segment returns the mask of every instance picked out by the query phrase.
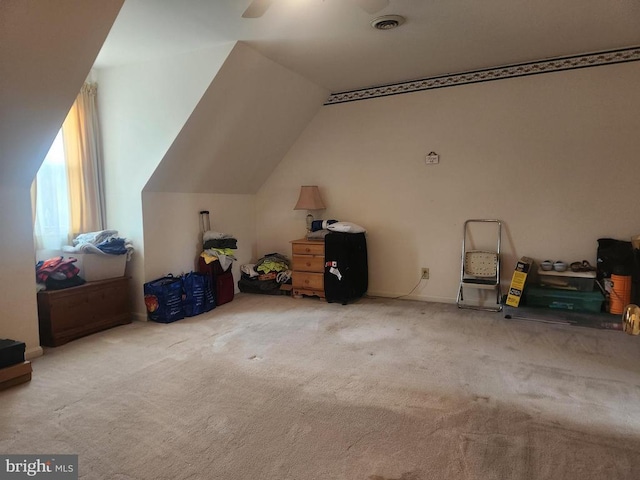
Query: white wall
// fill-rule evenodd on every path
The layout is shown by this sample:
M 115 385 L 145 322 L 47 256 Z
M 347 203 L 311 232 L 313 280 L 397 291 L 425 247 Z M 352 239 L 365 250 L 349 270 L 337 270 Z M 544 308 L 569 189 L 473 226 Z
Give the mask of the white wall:
M 141 293 L 145 279 L 144 266 L 144 243 L 142 197 L 143 188 L 182 128 L 234 45 L 228 44 L 219 47 L 188 53 L 141 64 L 128 65 L 98 70 L 98 99 L 104 152 L 107 226 L 133 241 L 135 252 L 126 272 L 134 278 L 131 284 L 133 310 L 139 313 L 145 311 Z
M 255 202 L 255 195 L 162 193 L 144 191 L 143 198 L 145 252 L 145 279 L 151 280 L 169 273 L 178 275 L 195 269 L 197 259 L 202 251 L 200 228 L 200 210 L 210 210 L 211 230 L 233 235 L 238 241 L 238 248 L 235 255 L 237 259 L 233 266 L 233 274 L 237 289 L 237 281 L 240 277 L 239 266 L 256 259 Z
M 505 222 L 503 281 L 508 284 L 516 258 L 526 255 L 539 259 L 588 260 L 595 263 L 597 239 L 606 236 L 625 239 L 640 232 L 640 216 L 637 211 L 640 91 L 640 63 L 628 63 L 441 89 L 323 107 L 256 196 L 258 251 L 290 251 L 288 240 L 303 236 L 305 212 L 293 211 L 300 185 L 319 184 L 327 207 L 322 217 L 357 222 L 368 229 L 370 294 L 392 296 L 407 294 L 419 280 L 421 266 L 430 267 L 431 278 L 416 289 L 412 298 L 452 302 L 457 294 L 463 221 L 472 218 L 499 218 Z M 426 167 L 424 157 L 430 150 L 440 154 L 441 164 Z

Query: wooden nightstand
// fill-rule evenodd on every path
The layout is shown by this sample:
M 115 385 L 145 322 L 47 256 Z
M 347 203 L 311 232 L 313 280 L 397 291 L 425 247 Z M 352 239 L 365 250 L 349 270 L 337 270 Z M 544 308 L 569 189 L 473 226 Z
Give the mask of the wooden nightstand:
M 300 239 L 292 241 L 292 270 L 293 298 L 300 298 L 304 295 L 315 296 L 325 298 L 324 285 L 324 240 L 314 240 Z

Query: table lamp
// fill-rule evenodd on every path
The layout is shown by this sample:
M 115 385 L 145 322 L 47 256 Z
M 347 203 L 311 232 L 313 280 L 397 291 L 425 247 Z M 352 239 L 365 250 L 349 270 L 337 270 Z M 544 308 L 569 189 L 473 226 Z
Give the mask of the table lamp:
M 319 191 L 318 186 L 312 185 L 314 186 L 302 186 L 300 190 L 300 194 L 294 210 L 306 210 L 310 211 L 315 210 L 322 210 L 326 208 L 323 202 Z M 311 231 L 311 226 L 314 219 L 313 215 L 309 212 L 306 218 L 307 233 Z

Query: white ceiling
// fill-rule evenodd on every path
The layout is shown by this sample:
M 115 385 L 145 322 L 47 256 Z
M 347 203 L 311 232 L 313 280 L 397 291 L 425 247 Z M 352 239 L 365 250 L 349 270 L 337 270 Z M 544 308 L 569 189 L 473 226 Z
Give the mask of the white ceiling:
M 640 45 L 640 2 L 636 0 L 391 0 L 386 8 L 372 16 L 348 0 L 276 0 L 263 17 L 256 19 L 240 18 L 251 0 L 126 0 L 124 5 L 97 59 L 96 68 L 155 59 L 168 55 L 204 48 L 225 42 L 242 40 L 272 60 L 335 92 L 554 57 Z M 398 14 L 407 17 L 406 24 L 394 30 L 376 31 L 369 25 L 372 19 L 381 14 Z

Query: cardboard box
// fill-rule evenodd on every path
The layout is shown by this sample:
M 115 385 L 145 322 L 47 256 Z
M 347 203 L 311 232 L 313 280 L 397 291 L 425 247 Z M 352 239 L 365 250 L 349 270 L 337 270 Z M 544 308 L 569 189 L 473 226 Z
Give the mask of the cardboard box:
M 521 257 L 517 263 L 513 274 L 512 279 L 506 301 L 506 305 L 514 307 L 518 307 L 520 303 L 523 293 L 527 277 L 533 266 L 533 259 L 526 257 Z

